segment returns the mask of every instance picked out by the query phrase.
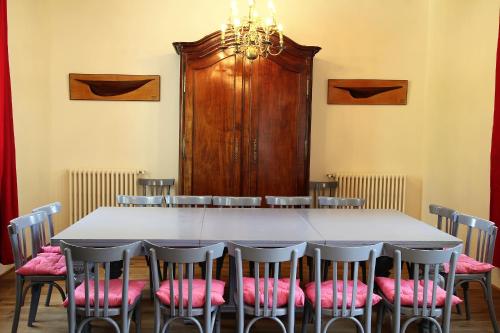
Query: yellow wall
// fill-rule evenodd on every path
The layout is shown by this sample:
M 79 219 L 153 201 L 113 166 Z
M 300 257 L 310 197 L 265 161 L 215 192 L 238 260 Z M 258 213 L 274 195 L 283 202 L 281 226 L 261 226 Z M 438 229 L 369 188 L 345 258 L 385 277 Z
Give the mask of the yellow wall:
M 409 176 L 407 209 L 409 214 L 432 222 L 426 211 L 429 202 L 447 204 L 469 213 L 487 217 L 489 196 L 489 145 L 493 107 L 495 55 L 500 0 L 310 0 L 274 0 L 288 36 L 300 43 L 322 46 L 314 62 L 311 177 L 319 180 L 327 173 L 338 171 L 403 173 Z M 65 207 L 56 225 L 59 230 L 68 224 L 68 200 L 66 170 L 70 168 L 138 168 L 148 170 L 151 177 L 177 177 L 179 60 L 171 44 L 175 41 L 192 41 L 216 30 L 229 12 L 229 1 L 119 0 L 9 0 L 10 43 L 21 211 L 28 212 L 33 206 L 59 199 Z M 69 72 L 92 73 L 161 74 L 161 102 L 119 102 L 69 101 L 68 76 Z M 331 106 L 326 104 L 326 87 L 328 78 L 409 79 L 408 106 Z
M 424 152 L 422 217 L 427 221 L 435 220 L 427 212 L 428 203 L 436 203 L 455 208 L 465 213 L 485 218 L 489 217 L 489 187 L 491 135 L 494 103 L 496 53 L 498 34 L 500 1 L 466 1 L 449 0 L 432 2 L 429 18 L 429 40 L 427 93 L 425 112 L 424 131 L 425 135 Z M 500 270 L 496 269 L 497 282 L 500 286 Z

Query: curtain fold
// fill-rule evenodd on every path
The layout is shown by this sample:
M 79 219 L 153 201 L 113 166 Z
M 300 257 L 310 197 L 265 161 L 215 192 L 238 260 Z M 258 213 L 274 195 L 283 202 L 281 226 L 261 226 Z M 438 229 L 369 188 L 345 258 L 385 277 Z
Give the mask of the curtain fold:
M 11 92 L 8 51 L 7 26 L 7 0 L 0 0 L 0 126 L 1 130 L 0 137 L 0 263 L 5 264 L 9 264 L 13 261 L 11 248 L 7 230 L 7 226 L 10 220 L 18 216 L 18 205 L 17 190 L 14 137 Z
M 492 141 L 491 148 L 491 160 L 490 183 L 490 220 L 494 222 L 498 225 L 500 225 L 500 27 L 499 32 L 497 48 L 496 77 L 495 100 L 493 123 Z M 494 260 L 494 265 L 498 267 L 500 266 L 500 235 L 499 235 L 496 242 Z

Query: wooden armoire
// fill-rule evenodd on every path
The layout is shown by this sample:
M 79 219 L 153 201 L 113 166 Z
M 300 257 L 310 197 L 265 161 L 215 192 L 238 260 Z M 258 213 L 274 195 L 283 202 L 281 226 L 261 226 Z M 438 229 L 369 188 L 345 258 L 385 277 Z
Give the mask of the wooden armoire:
M 173 44 L 180 57 L 180 145 L 178 193 L 186 195 L 219 195 L 242 196 L 287 195 L 307 195 L 309 179 L 312 75 L 313 57 L 321 48 L 300 45 L 288 38 L 284 38 L 285 49 L 279 56 L 260 57 L 252 62 L 243 56 L 234 54 L 234 49 L 221 47 L 220 31 L 193 42 L 177 42 Z

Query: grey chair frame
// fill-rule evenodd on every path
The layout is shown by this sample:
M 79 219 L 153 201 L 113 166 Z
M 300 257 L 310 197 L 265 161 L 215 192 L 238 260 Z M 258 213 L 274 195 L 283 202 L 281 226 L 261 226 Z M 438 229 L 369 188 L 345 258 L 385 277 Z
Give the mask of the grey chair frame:
M 59 213 L 61 210 L 61 202 L 54 202 L 49 204 L 36 208 L 31 211 L 34 213 L 44 211 L 47 215 L 48 228 L 45 227 L 45 223 L 43 224 L 41 229 L 42 241 L 44 245 L 50 243 L 50 238 L 52 238 L 55 234 L 54 226 L 53 215 Z M 53 285 L 49 284 L 45 303 L 45 307 L 50 305 L 51 297 L 53 289 Z M 47 233 L 47 229 L 48 229 L 48 235 Z
M 69 333 L 82 332 L 93 320 L 103 320 L 110 324 L 117 333 L 125 333 L 129 332 L 132 318 L 136 324 L 135 329 L 136 333 L 141 331 L 141 312 L 140 308 L 142 296 L 138 297 L 136 301 L 130 305 L 128 303 L 128 289 L 130 269 L 130 259 L 141 254 L 142 250 L 142 242 L 136 242 L 131 244 L 114 247 L 102 248 L 80 247 L 61 241 L 60 245 L 64 252 L 68 272 L 67 279 L 68 299 L 69 303 L 67 309 Z M 109 286 L 111 266 L 111 262 L 119 261 L 123 260 L 122 291 L 122 303 L 120 307 L 109 307 Z M 82 283 L 85 283 L 85 306 L 77 306 L 75 303 L 75 283 L 74 262 L 77 261 L 83 262 L 84 270 L 84 275 Z M 104 266 L 104 288 L 103 292 L 104 296 L 103 305 L 100 305 L 99 296 L 99 271 L 98 266 Z M 94 289 L 94 305 L 90 304 L 89 282 L 93 279 Z M 120 316 L 121 322 L 120 326 L 112 317 Z
M 427 320 L 433 326 L 437 328 L 439 333 L 450 333 L 451 304 L 454 288 L 455 271 L 457 258 L 462 249 L 462 245 L 441 250 L 431 250 L 411 249 L 385 243 L 384 248 L 385 253 L 394 259 L 395 289 L 394 303 L 389 302 L 385 296 L 381 291 L 380 294 L 382 300 L 378 310 L 377 321 L 377 332 L 380 333 L 382 329 L 382 325 L 386 310 L 390 310 L 393 314 L 392 319 L 392 331 L 395 333 L 404 333 L 410 324 L 418 320 Z M 413 302 L 412 306 L 402 306 L 400 296 L 401 292 L 402 266 L 403 261 L 409 263 L 413 269 L 410 275 L 410 279 L 414 280 L 414 285 Z M 441 265 L 448 262 L 450 268 L 445 287 L 446 295 L 445 303 L 443 307 L 438 307 L 436 299 L 437 289 L 440 283 L 440 275 L 439 273 Z M 418 306 L 418 288 L 419 284 L 423 279 L 423 302 L 422 306 Z M 430 299 L 428 299 L 429 281 L 432 281 L 433 285 Z M 401 328 L 401 314 L 410 317 L 404 321 Z M 441 325 L 437 318 L 441 317 Z
M 273 208 L 309 208 L 312 202 L 312 198 L 309 196 L 265 196 L 266 204 Z
M 348 208 L 359 209 L 365 204 L 365 200 L 361 198 L 349 198 L 333 197 L 319 196 L 318 199 L 318 208 Z M 329 268 L 330 262 L 328 261 L 324 261 L 323 275 L 323 279 L 326 280 Z M 366 262 L 361 262 L 360 266 L 362 271 L 363 277 L 363 282 L 367 283 L 366 272 Z M 353 271 L 353 269 L 350 270 Z
M 318 208 L 318 198 L 321 196 L 326 196 L 326 195 L 330 196 L 334 195 L 336 190 L 338 186 L 338 182 L 336 181 L 310 181 L 309 184 L 309 189 L 311 193 L 312 191 L 312 196 L 314 207 L 314 208 Z
M 8 231 L 16 270 L 28 262 L 31 258 L 35 258 L 44 244 L 42 234 L 42 226 L 48 219 L 46 211 L 42 211 L 22 216 L 12 220 L 8 227 Z M 33 326 L 33 323 L 36 319 L 37 310 L 42 286 L 47 284 L 56 288 L 59 292 L 63 301 L 66 297 L 65 291 L 57 282 L 66 280 L 66 275 L 55 276 L 53 275 L 42 275 L 24 276 L 17 274 L 15 275 L 16 285 L 16 301 L 12 326 L 12 333 L 17 332 L 19 322 L 20 312 L 25 300 L 28 291 L 31 289 L 31 298 L 30 309 L 28 319 L 28 326 Z M 29 251 L 28 242 L 31 242 L 31 251 Z M 31 235 L 31 241 L 27 240 Z M 27 234 L 29 229 L 30 235 Z
M 365 199 L 361 198 L 347 198 L 335 197 L 331 197 L 320 196 L 318 199 L 318 207 L 321 208 L 362 208 L 365 203 Z
M 117 195 L 117 204 L 121 206 L 127 206 L 131 207 L 140 206 L 144 207 L 148 206 L 152 206 L 161 207 L 163 203 L 163 196 L 143 196 L 121 195 Z
M 295 325 L 295 285 L 298 259 L 304 255 L 306 248 L 306 243 L 302 243 L 284 248 L 254 248 L 233 243 L 229 243 L 228 247 L 230 255 L 234 256 L 236 267 L 236 296 L 238 324 L 237 333 L 249 333 L 252 327 L 257 321 L 265 318 L 270 319 L 276 322 L 284 333 L 293 333 Z M 284 262 L 290 262 L 290 288 L 287 306 L 279 308 L 277 306 L 278 276 L 279 265 Z M 252 306 L 244 304 L 243 293 L 243 261 L 253 262 L 255 285 L 255 304 Z M 260 290 L 259 271 L 259 265 L 264 264 L 264 305 L 260 306 L 259 288 Z M 273 285 L 272 306 L 269 308 L 269 290 L 270 266 L 273 267 Z M 254 316 L 245 327 L 245 314 Z M 278 318 L 281 316 L 287 316 L 287 326 Z
M 207 206 L 212 204 L 212 196 L 200 196 L 180 195 L 174 196 L 167 196 L 166 199 L 167 204 L 171 207 L 199 207 L 206 208 Z
M 458 214 L 455 219 L 453 235 L 457 237 L 461 228 L 467 228 L 466 237 L 464 244 L 464 254 L 473 258 L 478 261 L 492 264 L 493 260 L 494 250 L 498 228 L 493 222 L 468 215 Z M 488 306 L 488 310 L 493 329 L 495 333 L 500 332 L 495 312 L 492 291 L 492 272 L 473 274 L 455 274 L 455 289 L 462 286 L 464 294 L 464 300 L 467 320 L 470 320 L 471 315 L 468 291 L 468 286 L 469 282 L 478 282 L 482 287 Z M 472 250 L 473 242 L 476 243 L 474 254 Z
M 261 206 L 262 197 L 244 197 L 222 196 L 212 196 L 212 202 L 215 207 L 236 208 L 256 208 Z M 219 279 L 221 278 L 222 270 L 224 262 L 224 259 L 227 253 L 227 249 L 225 249 L 222 257 L 217 259 L 216 264 L 216 278 Z
M 32 210 L 32 213 L 43 211 L 47 214 L 48 230 L 48 234 L 47 236 L 47 231 L 45 230 L 45 226 L 46 225 L 42 224 L 42 240 L 44 244 L 48 244 L 50 242 L 50 238 L 54 236 L 55 234 L 53 218 L 53 215 L 59 213 L 61 210 L 61 203 L 59 202 L 55 202 L 39 207 L 38 207 Z
M 437 228 L 449 234 L 454 235 L 456 226 L 456 216 L 458 213 L 457 211 L 449 208 L 434 204 L 429 204 L 429 213 L 437 216 Z
M 329 327 L 335 322 L 340 319 L 346 319 L 354 322 L 358 332 L 365 333 L 371 333 L 372 304 L 376 259 L 381 255 L 383 247 L 383 243 L 376 244 L 357 247 L 338 247 L 308 243 L 306 255 L 313 258 L 315 277 L 314 279 L 316 304 L 315 309 L 307 299 L 302 326 L 302 333 L 306 333 L 307 325 L 314 310 L 315 317 L 314 324 L 314 332 L 318 333 L 322 332 L 326 333 Z M 354 284 L 351 299 L 352 306 L 348 309 L 347 304 L 348 299 L 347 295 L 349 266 L 352 266 L 352 280 L 359 281 L 358 276 L 359 267 L 361 262 L 365 263 L 368 262 L 369 274 L 367 285 L 367 299 L 364 307 L 356 308 L 357 283 Z M 321 303 L 321 284 L 323 281 L 321 272 L 324 267 L 321 260 L 327 260 L 332 263 L 333 304 L 332 308 L 322 308 Z M 338 296 L 335 291 L 339 283 L 343 284 L 342 302 L 339 303 Z M 342 281 L 338 279 L 338 263 L 343 269 Z M 322 327 L 322 317 L 327 316 L 331 318 Z M 364 325 L 359 321 L 358 316 L 363 316 Z
M 192 322 L 197 328 L 200 333 L 206 333 L 213 332 L 214 328 L 216 332 L 220 332 L 220 315 L 219 306 L 212 306 L 211 301 L 212 274 L 213 260 L 222 256 L 225 244 L 221 243 L 199 248 L 170 248 L 158 246 L 145 240 L 144 245 L 152 263 L 152 275 L 154 299 L 154 333 L 166 332 L 170 324 L 177 319 L 183 319 Z M 205 303 L 203 308 L 193 308 L 192 303 L 192 295 L 193 291 L 192 286 L 194 270 L 194 264 L 201 264 L 205 264 L 205 280 L 206 284 L 205 299 Z M 160 286 L 160 277 L 159 273 L 158 260 L 168 262 L 168 272 L 166 281 L 169 281 L 170 297 L 170 305 L 162 304 L 156 294 Z M 174 281 L 175 279 L 174 264 L 178 266 L 177 272 L 178 288 L 178 306 L 175 305 L 174 294 Z M 188 281 L 188 288 L 185 295 L 183 290 L 182 281 L 187 277 Z M 197 317 L 204 316 L 204 322 L 203 327 Z M 187 309 L 183 307 L 186 296 L 188 300 Z M 162 312 L 166 317 L 162 326 L 161 317 Z M 186 275 L 184 272 L 184 266 L 187 266 L 186 271 Z
M 256 208 L 261 206 L 262 197 L 245 197 L 223 196 L 212 196 L 212 204 L 217 207 L 245 208 Z
M 155 179 L 140 178 L 137 183 L 142 187 L 144 196 L 150 195 L 158 196 L 161 195 L 165 195 L 169 196 L 171 193 L 171 187 L 174 186 L 175 179 Z

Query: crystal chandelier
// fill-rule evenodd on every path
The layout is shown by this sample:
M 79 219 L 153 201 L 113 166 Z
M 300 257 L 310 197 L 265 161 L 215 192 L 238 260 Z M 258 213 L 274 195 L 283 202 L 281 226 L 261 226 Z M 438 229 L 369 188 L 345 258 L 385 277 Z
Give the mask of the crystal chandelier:
M 249 9 L 248 10 L 248 15 L 240 18 L 237 5 L 236 0 L 231 0 L 231 14 L 227 22 L 221 26 L 221 44 L 223 48 L 232 47 L 237 54 L 243 54 L 249 60 L 255 60 L 258 56 L 265 57 L 278 55 L 284 50 L 283 36 L 282 32 L 283 28 L 281 24 L 277 24 L 275 16 L 276 11 L 272 0 L 268 0 L 268 8 L 271 15 L 264 19 L 260 17 L 254 0 L 248 0 Z M 273 35 L 279 35 L 279 43 L 271 39 Z

